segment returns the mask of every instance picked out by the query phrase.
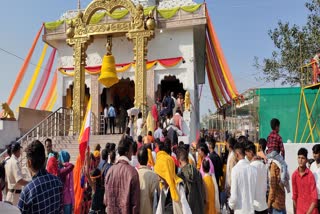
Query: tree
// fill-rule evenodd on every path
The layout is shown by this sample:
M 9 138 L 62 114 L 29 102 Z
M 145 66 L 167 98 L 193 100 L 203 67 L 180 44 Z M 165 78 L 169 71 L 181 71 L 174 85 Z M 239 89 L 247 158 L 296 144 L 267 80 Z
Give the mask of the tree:
M 207 126 L 209 119 L 209 114 L 207 113 L 203 115 L 202 116 L 200 124 L 200 128 L 202 129 L 205 128 L 209 128 Z
M 269 30 L 268 34 L 276 47 L 276 50 L 272 52 L 272 56 L 269 58 L 264 58 L 261 63 L 257 57 L 255 57 L 254 66 L 262 71 L 263 75 L 262 79 L 268 82 L 281 81 L 282 85 L 288 84 L 291 85 L 296 85 L 300 83 L 300 78 L 301 66 L 310 62 L 310 59 L 319 51 L 320 45 L 320 0 L 310 0 L 304 4 L 309 12 L 308 18 L 306 24 L 302 26 L 292 25 L 292 26 L 287 22 L 280 21 L 275 29 Z

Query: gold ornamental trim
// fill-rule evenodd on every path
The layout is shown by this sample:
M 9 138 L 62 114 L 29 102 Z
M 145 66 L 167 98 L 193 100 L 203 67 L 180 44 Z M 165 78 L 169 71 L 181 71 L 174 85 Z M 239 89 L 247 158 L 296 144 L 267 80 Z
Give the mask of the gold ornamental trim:
M 112 34 L 126 33 L 127 38 L 134 43 L 134 60 L 136 64 L 135 71 L 135 107 L 139 108 L 143 112 L 143 116 L 146 117 L 147 110 L 145 105 L 146 101 L 146 67 L 147 45 L 149 40 L 154 37 L 155 22 L 153 17 L 153 13 L 150 13 L 146 19 L 144 15 L 144 9 L 140 4 L 136 6 L 129 0 L 95 0 L 90 3 L 83 13 L 80 10 L 76 18 L 70 21 L 69 26 L 66 32 L 68 39 L 66 40 L 67 44 L 73 47 L 74 53 L 74 82 L 73 105 L 73 122 L 74 132 L 79 133 L 84 114 L 84 100 L 85 92 L 84 88 L 85 82 L 86 51 L 89 44 L 94 41 L 93 37 L 97 35 L 103 35 L 112 36 Z M 126 8 L 129 12 L 131 19 L 127 22 L 95 24 L 89 23 L 92 17 L 98 10 L 106 10 L 107 13 L 111 13 L 118 8 Z

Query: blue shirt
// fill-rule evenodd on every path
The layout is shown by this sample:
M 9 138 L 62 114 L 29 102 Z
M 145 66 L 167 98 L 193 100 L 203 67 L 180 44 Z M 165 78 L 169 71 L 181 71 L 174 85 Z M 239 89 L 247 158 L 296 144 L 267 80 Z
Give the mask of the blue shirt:
M 53 175 L 49 174 L 46 170 L 42 169 L 33 177 L 31 182 L 24 187 L 20 195 L 18 206 L 22 214 L 44 214 L 42 213 L 49 214 L 56 214 L 61 213 L 62 209 L 63 199 L 63 187 L 62 183 L 59 178 Z
M 101 160 L 97 168 L 100 170 L 103 177 L 103 181 L 105 177 L 105 176 L 107 173 L 107 172 L 112 165 L 108 163 L 104 160 Z
M 103 167 L 106 162 L 105 160 L 101 160 L 97 168 L 101 171 Z
M 108 116 L 111 117 L 116 117 L 116 113 L 114 107 L 112 106 L 110 106 L 108 112 Z

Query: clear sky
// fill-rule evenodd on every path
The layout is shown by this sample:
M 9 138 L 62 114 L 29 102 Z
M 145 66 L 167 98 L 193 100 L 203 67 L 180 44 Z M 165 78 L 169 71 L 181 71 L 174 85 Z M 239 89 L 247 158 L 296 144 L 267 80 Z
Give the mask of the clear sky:
M 278 84 L 267 84 L 254 78 L 260 76 L 253 66 L 254 55 L 261 58 L 270 56 L 274 47 L 267 33 L 269 29 L 276 27 L 278 21 L 281 20 L 300 25 L 306 22 L 307 11 L 304 6 L 305 0 L 270 0 L 266 1 L 258 0 L 207 0 L 208 8 L 226 58 L 240 93 L 249 88 L 258 87 L 271 87 L 278 86 Z M 1 26 L 0 41 L 0 48 L 10 52 L 22 58 L 25 58 L 31 46 L 33 40 L 43 21 L 44 22 L 57 20 L 67 10 L 75 9 L 77 5 L 77 0 L 32 0 L 30 1 L 3 1 L 1 5 L 2 7 L 2 13 L 0 13 Z M 5 52 L 0 49 L 0 63 L 2 67 L 0 72 L 1 76 L 0 81 L 0 102 L 5 102 L 8 97 L 19 70 L 23 62 L 22 60 Z M 215 109 L 208 84 L 204 84 L 201 99 L 201 115 Z M 30 65 L 22 84 L 11 106 L 14 110 L 18 105 L 23 95 L 35 67 L 34 65 Z M 31 61 L 36 64 L 42 49 L 42 45 L 38 45 Z M 89 0 L 83 0 L 83 6 L 89 3 Z

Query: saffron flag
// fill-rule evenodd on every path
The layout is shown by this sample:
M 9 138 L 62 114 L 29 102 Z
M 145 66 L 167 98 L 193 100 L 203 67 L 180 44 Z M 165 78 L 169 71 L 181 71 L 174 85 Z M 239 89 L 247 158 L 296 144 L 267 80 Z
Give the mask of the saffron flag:
M 85 161 L 86 152 L 89 147 L 90 129 L 91 129 L 90 125 L 91 117 L 91 98 L 90 98 L 88 103 L 86 112 L 81 129 L 79 137 L 79 154 L 75 165 L 74 172 L 74 192 L 75 196 L 74 213 L 76 214 L 80 214 L 81 212 L 81 204 L 83 197 L 83 193 L 84 189 L 81 186 L 81 179 L 84 174 L 83 173 L 83 169 Z
M 81 159 L 82 160 L 84 160 L 86 150 L 89 145 L 90 130 L 91 114 L 91 97 L 88 102 L 87 109 L 83 123 L 81 129 L 79 137 L 79 151 Z

